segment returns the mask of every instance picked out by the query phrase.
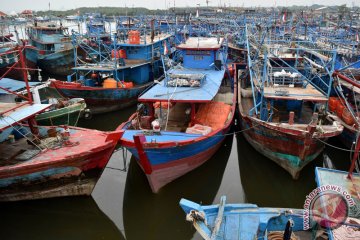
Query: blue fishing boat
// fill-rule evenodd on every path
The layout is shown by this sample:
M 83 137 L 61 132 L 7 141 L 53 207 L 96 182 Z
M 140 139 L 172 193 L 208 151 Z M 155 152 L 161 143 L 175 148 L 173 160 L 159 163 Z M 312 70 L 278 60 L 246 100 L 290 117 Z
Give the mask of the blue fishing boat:
M 311 239 L 311 232 L 304 231 L 303 224 L 303 210 L 297 209 L 267 208 L 260 208 L 256 205 L 252 204 L 226 204 L 226 197 L 222 196 L 218 205 L 201 205 L 185 199 L 181 199 L 180 205 L 186 214 L 186 220 L 191 222 L 199 234 L 206 240 L 214 239 L 218 240 L 233 239 L 249 240 L 258 239 L 270 240 L 281 239 L 299 239 L 295 237 L 297 233 L 306 239 Z
M 37 48 L 39 54 L 37 63 L 40 68 L 46 72 L 60 76 L 65 76 L 71 73 L 71 69 L 74 65 L 74 51 L 72 43 L 68 33 L 68 28 L 61 25 L 57 25 L 56 23 L 41 23 L 35 22 L 34 25 L 27 27 L 26 31 L 29 39 L 29 44 Z M 78 56 L 80 59 L 81 55 L 79 52 Z
M 170 54 L 169 47 L 169 42 L 171 35 L 166 33 L 151 34 L 145 29 L 136 29 L 124 27 L 119 29 L 116 34 L 111 34 L 111 44 L 102 41 L 100 37 L 96 37 L 97 48 L 92 47 L 93 41 L 88 41 L 87 36 L 83 36 L 79 34 L 73 33 L 74 42 L 82 42 L 81 47 L 91 61 L 86 63 L 82 62 L 77 63 L 73 69 L 76 72 L 68 77 L 68 82 L 56 81 L 52 81 L 52 87 L 56 88 L 61 95 L 71 98 L 84 98 L 88 106 L 94 114 L 112 111 L 127 107 L 136 103 L 139 95 L 152 84 L 154 79 L 159 78 L 164 74 L 161 68 L 161 54 L 166 55 Z M 99 52 L 95 49 L 101 49 Z M 76 77 L 75 81 L 71 80 Z
M 229 81 L 225 84 L 224 77 L 226 66 L 227 50 L 223 38 L 189 38 L 185 43 L 178 45 L 177 49 L 182 53 L 183 65 L 176 65 L 167 70 L 163 81 L 158 82 L 138 99 L 141 103 L 134 114 L 118 128 L 125 131 L 120 143 L 130 151 L 137 160 L 147 177 L 152 190 L 155 194 L 162 187 L 204 163 L 217 151 L 229 130 L 235 114 L 236 96 L 236 85 Z
M 302 48 L 296 48 L 296 42 L 291 43 L 291 49 L 285 42 L 268 39 L 264 39 L 259 43 L 253 43 L 248 35 L 250 30 L 246 28 L 247 65 L 237 65 L 235 69 L 239 83 L 238 105 L 241 118 L 241 126 L 243 130 L 243 135 L 253 148 L 276 163 L 290 173 L 293 179 L 298 179 L 303 168 L 320 154 L 324 148 L 324 143 L 328 138 L 340 135 L 344 128 L 339 122 L 329 119 L 326 112 L 326 108 L 333 81 L 331 74 L 334 70 L 333 63 L 330 58 L 321 65 L 312 60 L 319 54 L 314 50 L 306 50 Z M 313 68 L 322 71 L 322 75 L 317 75 Z M 330 51 L 333 55 L 333 58 L 337 53 Z

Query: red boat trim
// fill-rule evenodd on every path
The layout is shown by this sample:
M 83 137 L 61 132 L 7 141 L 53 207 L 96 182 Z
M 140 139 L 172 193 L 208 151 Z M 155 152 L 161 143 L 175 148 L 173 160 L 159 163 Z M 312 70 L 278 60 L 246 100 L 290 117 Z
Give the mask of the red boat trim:
M 145 152 L 142 144 L 147 140 L 143 134 L 140 135 L 137 135 L 133 136 L 136 148 L 138 152 L 140 163 L 143 169 L 146 174 L 151 174 L 152 172 L 152 168 L 149 160 Z

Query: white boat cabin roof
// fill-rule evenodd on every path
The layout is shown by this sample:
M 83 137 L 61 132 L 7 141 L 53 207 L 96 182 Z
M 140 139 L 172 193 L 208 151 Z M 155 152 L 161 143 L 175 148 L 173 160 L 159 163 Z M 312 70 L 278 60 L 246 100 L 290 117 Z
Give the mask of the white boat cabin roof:
M 179 49 L 199 49 L 212 50 L 216 50 L 220 48 L 224 40 L 224 38 L 218 38 L 214 37 L 210 38 L 200 37 L 191 37 L 187 39 L 185 43 L 180 44 L 176 47 Z

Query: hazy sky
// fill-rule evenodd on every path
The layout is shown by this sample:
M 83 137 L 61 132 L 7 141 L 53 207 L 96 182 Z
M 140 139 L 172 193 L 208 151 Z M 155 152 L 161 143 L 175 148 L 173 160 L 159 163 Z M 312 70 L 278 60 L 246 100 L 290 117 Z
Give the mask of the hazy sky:
M 18 12 L 25 9 L 40 10 L 48 10 L 49 4 L 52 10 L 64 10 L 82 7 L 94 7 L 105 6 L 124 7 L 126 3 L 127 7 L 144 7 L 152 9 L 163 9 L 167 6 L 174 6 L 174 0 L 0 0 L 0 11 L 7 12 L 15 11 Z M 256 6 L 274 6 L 275 4 L 280 6 L 293 5 L 310 5 L 314 4 L 335 5 L 346 4 L 351 7 L 353 2 L 358 6 L 357 0 L 284 0 L 253 0 L 249 1 L 239 0 L 210 0 L 208 5 L 214 6 L 218 6 L 220 3 L 233 6 Z M 196 6 L 198 3 L 201 6 L 206 6 L 206 0 L 175 0 L 175 6 Z

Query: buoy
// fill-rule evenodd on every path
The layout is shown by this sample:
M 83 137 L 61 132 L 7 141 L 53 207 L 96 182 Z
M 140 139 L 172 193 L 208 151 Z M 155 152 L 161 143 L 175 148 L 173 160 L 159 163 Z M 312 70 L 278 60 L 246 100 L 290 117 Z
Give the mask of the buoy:
M 91 76 L 92 79 L 97 79 L 98 78 L 98 74 L 94 73 L 92 73 Z
M 135 30 L 132 30 L 128 32 L 128 39 L 130 44 L 140 44 L 140 32 Z
M 338 98 L 336 97 L 330 97 L 329 100 L 328 104 L 329 108 L 330 111 L 335 112 L 338 104 L 341 104 Z

